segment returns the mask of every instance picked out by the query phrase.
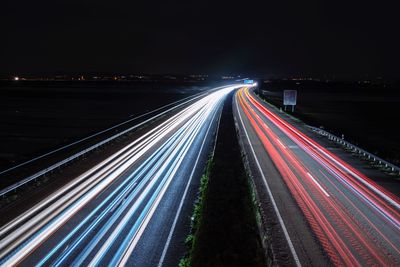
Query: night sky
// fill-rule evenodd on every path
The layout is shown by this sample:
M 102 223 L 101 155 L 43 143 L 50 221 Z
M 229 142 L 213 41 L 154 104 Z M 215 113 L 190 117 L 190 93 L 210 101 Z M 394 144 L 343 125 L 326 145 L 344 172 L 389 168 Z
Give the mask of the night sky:
M 382 1 L 321 1 L 282 0 L 236 3 L 229 1 L 150 1 L 51 0 L 35 1 L 2 0 L 0 11 L 0 74 L 31 74 L 65 72 L 162 73 L 180 73 L 237 74 L 269 76 L 303 75 L 312 76 L 333 75 L 337 77 L 358 77 L 364 75 L 400 78 L 400 28 L 399 3 Z

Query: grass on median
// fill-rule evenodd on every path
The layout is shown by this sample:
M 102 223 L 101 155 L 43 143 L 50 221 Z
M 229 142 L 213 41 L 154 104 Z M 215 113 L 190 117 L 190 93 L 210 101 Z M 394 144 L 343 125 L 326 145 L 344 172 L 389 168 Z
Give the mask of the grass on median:
M 201 180 L 200 193 L 194 209 L 191 234 L 186 239 L 190 251 L 180 262 L 179 267 L 198 266 L 265 266 L 264 252 L 262 246 L 257 224 L 257 214 L 254 203 L 255 199 L 252 192 L 242 159 L 239 145 L 236 135 L 232 112 L 232 106 L 227 104 L 223 110 L 214 157 L 209 159 L 205 173 Z
M 196 233 L 199 227 L 203 210 L 204 204 L 204 200 L 206 196 L 206 192 L 208 184 L 209 178 L 210 173 L 214 162 L 211 155 L 208 160 L 207 165 L 205 172 L 202 176 L 200 181 L 200 185 L 199 194 L 194 206 L 193 213 L 191 220 L 191 232 L 186 238 L 185 243 L 188 247 L 190 249 L 188 254 L 180 260 L 179 267 L 187 267 L 191 266 L 192 255 L 196 240 Z

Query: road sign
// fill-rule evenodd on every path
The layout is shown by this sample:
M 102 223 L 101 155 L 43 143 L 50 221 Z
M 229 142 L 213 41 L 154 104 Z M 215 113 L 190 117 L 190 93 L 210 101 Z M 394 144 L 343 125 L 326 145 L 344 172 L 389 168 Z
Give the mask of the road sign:
M 244 82 L 244 84 L 252 84 L 255 82 L 253 80 L 249 79 L 245 79 Z
M 297 102 L 297 90 L 284 90 L 284 97 L 283 101 L 285 106 L 288 105 L 295 106 Z

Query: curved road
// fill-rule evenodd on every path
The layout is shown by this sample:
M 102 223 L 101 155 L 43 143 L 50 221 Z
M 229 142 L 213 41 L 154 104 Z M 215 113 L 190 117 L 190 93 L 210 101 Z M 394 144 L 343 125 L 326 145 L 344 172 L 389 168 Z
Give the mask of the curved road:
M 291 253 L 285 263 L 300 265 L 325 265 L 330 263 L 334 265 L 361 266 L 367 265 L 394 266 L 400 264 L 400 203 L 399 198 L 391 194 L 367 177 L 313 140 L 281 117 L 265 104 L 248 87 L 238 90 L 234 103 L 236 120 L 239 125 L 241 139 L 251 164 L 252 173 L 257 175 L 262 186 L 261 190 L 268 198 L 268 202 L 276 214 L 276 219 L 279 230 L 285 241 L 284 247 Z
M 100 266 L 108 265 L 149 266 L 176 265 L 180 255 L 174 254 L 174 247 L 170 247 L 176 234 L 176 228 L 189 217 L 183 217 L 183 208 L 190 213 L 197 188 L 198 181 L 210 150 L 222 105 L 226 95 L 239 86 L 227 86 L 222 89 L 215 91 L 195 102 L 153 129 L 110 157 L 84 173 L 12 221 L 0 228 L 0 266 L 18 265 L 27 266 L 77 266 L 81 265 Z

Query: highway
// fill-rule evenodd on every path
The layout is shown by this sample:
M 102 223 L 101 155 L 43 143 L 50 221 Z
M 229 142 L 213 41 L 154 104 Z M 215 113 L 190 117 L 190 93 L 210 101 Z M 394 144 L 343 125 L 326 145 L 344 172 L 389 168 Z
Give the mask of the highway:
M 218 126 L 219 115 L 226 96 L 229 92 L 241 86 L 233 85 L 212 92 L 196 101 L 154 128 L 105 160 L 83 173 L 19 216 L 0 228 L 0 266 L 79 266 L 83 265 L 96 266 L 157 266 L 170 265 L 169 258 L 179 259 L 180 255 L 174 255 L 174 249 L 170 247 L 174 240 L 176 229 L 190 214 L 184 214 L 183 210 L 191 211 L 194 198 L 200 176 L 208 156 L 211 151 L 214 134 Z
M 296 126 L 281 118 L 280 114 L 258 98 L 250 88 L 246 87 L 237 91 L 234 101 L 234 115 L 239 128 L 240 137 L 247 156 L 252 173 L 255 177 L 261 197 L 266 199 L 264 204 L 266 211 L 274 211 L 276 224 L 272 231 L 272 242 L 280 239 L 284 241 L 280 248 L 289 252 L 281 263 L 292 265 L 311 265 L 320 266 L 330 264 L 337 266 L 363 266 L 367 265 L 384 266 L 400 266 L 400 200 L 329 150 L 311 138 Z

